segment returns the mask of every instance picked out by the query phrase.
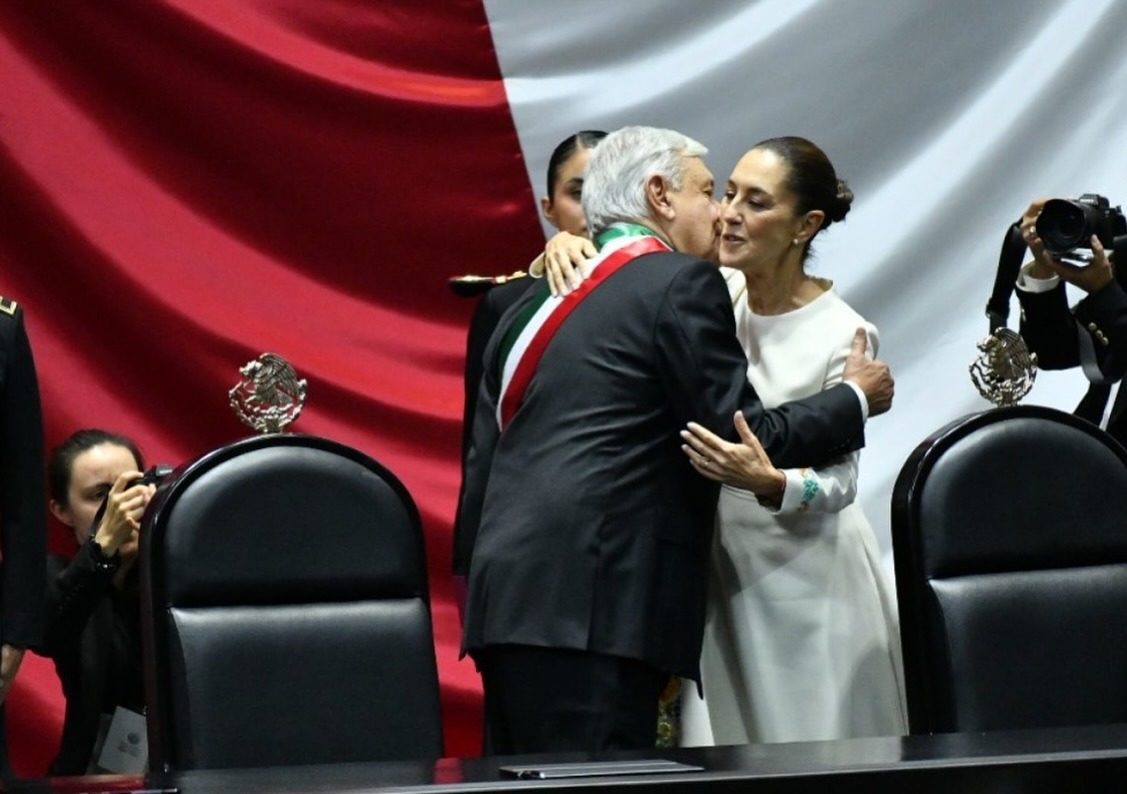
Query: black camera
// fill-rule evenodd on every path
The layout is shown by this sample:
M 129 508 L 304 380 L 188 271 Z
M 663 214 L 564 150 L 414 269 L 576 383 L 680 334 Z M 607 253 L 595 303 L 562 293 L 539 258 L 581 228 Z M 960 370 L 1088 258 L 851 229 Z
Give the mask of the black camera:
M 1036 222 L 1036 230 L 1047 251 L 1058 256 L 1067 254 L 1077 249 L 1091 249 L 1090 238 L 1094 233 L 1106 250 L 1112 250 L 1115 237 L 1127 235 L 1127 222 L 1119 206 L 1111 207 L 1107 198 L 1096 194 L 1083 194 L 1078 200 L 1053 199 L 1046 202 Z
M 143 472 L 141 476 L 132 480 L 125 486 L 124 490 L 140 485 L 158 485 L 175 470 L 172 466 L 165 464 L 158 464 L 150 467 Z

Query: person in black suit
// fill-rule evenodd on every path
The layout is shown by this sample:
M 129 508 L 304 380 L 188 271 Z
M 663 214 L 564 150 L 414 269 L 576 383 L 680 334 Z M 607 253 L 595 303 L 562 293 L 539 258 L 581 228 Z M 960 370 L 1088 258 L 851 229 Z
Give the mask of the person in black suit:
M 140 715 L 144 711 L 139 624 L 139 599 L 136 560 L 140 519 L 156 487 L 128 484 L 140 475 L 145 463 L 136 444 L 125 436 L 98 429 L 84 429 L 74 433 L 52 451 L 48 464 L 51 512 L 72 531 L 78 548 L 74 556 L 51 555 L 47 568 L 47 626 L 40 652 L 54 661 L 66 702 L 63 732 L 59 750 L 49 770 L 54 775 L 80 775 L 100 771 L 96 764 L 98 750 L 118 706 Z M 100 520 L 97 515 L 104 502 L 105 508 Z
M 881 413 L 891 405 L 893 383 L 886 365 L 865 358 L 863 331 L 855 344 L 841 386 L 765 411 L 746 377 L 746 358 L 737 341 L 728 289 L 715 263 L 718 211 L 702 145 L 675 131 L 632 126 L 610 134 L 591 155 L 582 202 L 600 253 L 591 276 L 566 297 L 551 297 L 546 283 L 530 291 L 504 315 L 488 346 L 468 459 L 466 493 L 461 515 L 469 580 L 463 650 L 474 657 L 483 677 L 489 732 L 498 754 L 653 747 L 659 694 L 671 673 L 697 680 L 705 608 L 710 540 L 719 486 L 695 472 L 681 450 L 680 430 L 693 420 L 734 441 L 733 414 L 740 408 L 772 461 L 781 466 L 813 465 L 861 447 L 866 413 Z
M 471 320 L 467 338 L 464 385 L 465 389 L 463 422 L 462 455 L 463 483 L 459 496 L 459 506 L 464 499 L 465 467 L 478 393 L 482 378 L 482 358 L 489 340 L 501 317 L 526 291 L 539 281 L 529 274 L 535 270 L 537 276 L 542 275 L 543 252 L 533 260 L 528 273 L 518 273 L 489 288 L 480 301 Z M 581 237 L 587 237 L 587 225 L 581 202 L 584 175 L 592 150 L 608 133 L 596 130 L 584 130 L 570 136 L 559 143 L 551 153 L 547 170 L 547 193 L 539 199 L 543 216 L 554 228 Z M 454 527 L 454 553 L 453 568 L 460 586 L 464 586 L 466 571 L 465 561 L 460 553 L 462 547 L 460 522 L 456 517 Z M 465 605 L 459 597 L 459 609 Z
M 1093 262 L 1085 267 L 1072 266 L 1047 252 L 1036 230 L 1036 221 L 1047 199 L 1040 199 L 1029 205 L 1020 222 L 1022 234 L 1034 258 L 1020 269 L 1016 290 L 1021 308 L 1020 333 L 1028 346 L 1038 357 L 1038 366 L 1050 370 L 1082 366 L 1092 382 L 1074 413 L 1096 425 L 1105 426 L 1108 433 L 1122 443 L 1127 444 L 1127 392 L 1121 386 L 1104 423 L 1103 422 L 1112 387 L 1127 371 L 1127 268 L 1114 268 L 1098 238 L 1092 237 Z M 1064 282 L 1072 283 L 1088 294 L 1071 310 L 1068 305 Z
M 23 660 L 25 649 L 39 640 L 42 628 L 43 606 L 42 578 L 46 548 L 46 512 L 42 480 L 43 450 L 41 410 L 35 364 L 25 328 L 22 308 L 15 301 L 0 297 L 0 441 L 3 445 L 0 455 L 0 626 L 0 777 L 9 778 L 13 773 L 9 762 L 4 703 Z

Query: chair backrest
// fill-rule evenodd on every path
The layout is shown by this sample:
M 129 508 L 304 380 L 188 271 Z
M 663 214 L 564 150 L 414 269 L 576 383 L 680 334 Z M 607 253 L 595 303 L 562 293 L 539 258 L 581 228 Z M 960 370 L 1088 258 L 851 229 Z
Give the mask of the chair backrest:
M 1127 450 L 1095 426 L 1063 412 L 1035 406 L 1014 406 L 965 417 L 942 428 L 919 445 L 902 468 L 892 496 L 892 533 L 911 732 L 920 733 L 1127 722 Z
M 418 511 L 401 481 L 374 460 L 339 443 L 307 435 L 277 434 L 248 439 L 217 450 L 179 468 L 161 486 L 144 518 L 140 551 L 142 635 L 151 770 L 272 766 L 441 757 L 441 720 L 423 541 Z

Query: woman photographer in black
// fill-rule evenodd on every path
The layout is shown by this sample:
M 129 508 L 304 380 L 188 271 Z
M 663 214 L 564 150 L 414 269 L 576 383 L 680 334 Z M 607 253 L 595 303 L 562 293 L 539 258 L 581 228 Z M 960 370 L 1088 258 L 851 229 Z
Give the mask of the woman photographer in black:
M 98 751 L 118 706 L 140 716 L 144 709 L 140 645 L 136 560 L 140 519 L 156 488 L 151 485 L 129 485 L 142 474 L 143 460 L 137 445 L 127 437 L 97 429 L 83 429 L 73 434 L 52 451 L 47 465 L 51 512 L 73 532 L 78 551 L 70 558 L 52 555 L 48 560 L 47 621 L 42 653 L 54 661 L 67 704 L 61 746 L 50 770 L 52 774 L 73 775 L 98 771 Z M 104 501 L 104 514 L 94 523 Z
M 1035 259 L 1021 268 L 1017 281 L 1017 293 L 1022 310 L 1020 332 L 1032 352 L 1037 353 L 1039 366 L 1045 369 L 1065 369 L 1082 364 L 1087 375 L 1106 382 L 1094 382 L 1074 413 L 1098 425 L 1102 422 L 1113 381 L 1122 378 L 1127 368 L 1127 273 L 1117 273 L 1104 247 L 1094 234 L 1089 240 L 1093 254 L 1091 263 L 1082 267 L 1071 265 L 1048 252 L 1037 230 L 1037 221 L 1047 200 L 1039 199 L 1028 207 L 1020 222 L 1021 233 Z M 1122 443 L 1127 443 L 1127 392 L 1121 387 L 1108 417 L 1106 431 Z M 1071 283 L 1088 293 L 1074 308 L 1068 308 L 1064 282 Z

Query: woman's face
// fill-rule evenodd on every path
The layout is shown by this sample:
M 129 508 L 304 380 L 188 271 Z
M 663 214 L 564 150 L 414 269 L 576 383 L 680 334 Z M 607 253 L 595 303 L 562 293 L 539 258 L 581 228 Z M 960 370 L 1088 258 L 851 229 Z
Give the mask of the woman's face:
M 809 236 L 807 217 L 813 214 L 796 215 L 793 196 L 785 183 L 789 173 L 788 163 L 773 152 L 765 149 L 752 149 L 738 162 L 729 179 L 721 205 L 722 238 L 720 244 L 720 261 L 722 265 L 739 269 L 779 266 L 788 254 L 798 256 L 801 262 L 802 245 Z
M 138 469 L 138 463 L 128 448 L 115 444 L 106 442 L 92 447 L 77 455 L 72 464 L 66 504 L 62 505 L 52 499 L 50 506 L 54 515 L 65 524 L 71 527 L 79 544 L 85 541 L 99 507 L 112 486 L 121 474 Z
M 587 225 L 580 200 L 585 171 L 592 151 L 581 146 L 558 168 L 553 195 L 541 197 L 542 210 L 546 220 L 559 230 L 579 236 L 587 236 Z

